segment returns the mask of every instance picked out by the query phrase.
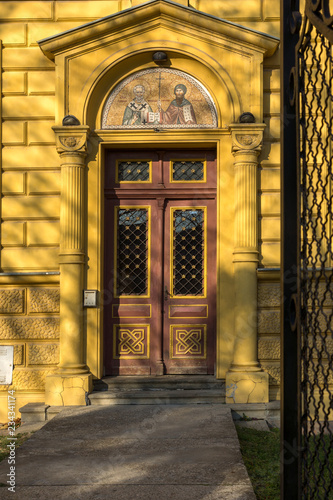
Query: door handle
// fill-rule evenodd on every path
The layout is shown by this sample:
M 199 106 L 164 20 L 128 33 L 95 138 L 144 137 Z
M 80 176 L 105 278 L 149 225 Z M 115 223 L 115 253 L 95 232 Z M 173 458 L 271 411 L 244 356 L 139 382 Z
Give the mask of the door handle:
M 167 286 L 165 286 L 164 299 L 166 302 L 168 299 L 168 297 L 172 297 L 172 296 L 169 292 L 167 288 Z

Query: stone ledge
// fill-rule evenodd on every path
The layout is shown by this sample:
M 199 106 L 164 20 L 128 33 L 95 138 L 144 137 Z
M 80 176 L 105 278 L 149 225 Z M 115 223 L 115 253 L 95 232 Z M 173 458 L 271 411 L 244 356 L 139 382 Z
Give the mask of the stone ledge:
M 29 422 L 39 422 L 46 421 L 46 412 L 49 407 L 49 405 L 45 405 L 44 403 L 27 403 L 27 404 L 19 409 L 19 410 L 21 414 L 21 418 L 23 423 Z
M 233 403 L 225 405 L 231 408 L 233 419 L 236 421 L 242 419 L 244 415 L 250 418 L 256 418 L 268 420 L 275 419 L 280 419 L 280 401 L 274 401 L 267 403 L 233 404 Z
M 69 407 L 59 406 L 49 406 L 46 412 L 46 420 L 48 420 L 48 421 L 54 418 L 55 416 L 66 408 L 68 408 Z
M 59 413 L 65 409 L 72 408 L 77 408 L 77 406 L 51 406 L 41 402 L 35 403 L 28 403 L 18 410 L 21 412 L 21 417 L 22 423 L 21 427 L 25 429 L 29 425 L 36 424 L 40 422 L 46 422 L 52 419 Z
M 230 408 L 232 415 L 234 421 L 241 421 L 244 415 L 250 419 L 257 419 L 275 422 L 275 426 L 279 426 L 280 414 L 280 401 L 274 401 L 268 403 L 234 404 L 217 403 L 226 408 Z M 66 409 L 71 408 L 75 409 L 78 406 L 66 406 L 46 405 L 43 403 L 29 403 L 18 410 L 21 412 L 23 425 L 52 420 L 57 414 Z M 179 404 L 184 404 L 188 403 L 188 401 L 184 403 L 176 403 Z M 152 404 L 151 400 L 148 404 Z M 128 402 L 124 404 L 129 404 Z

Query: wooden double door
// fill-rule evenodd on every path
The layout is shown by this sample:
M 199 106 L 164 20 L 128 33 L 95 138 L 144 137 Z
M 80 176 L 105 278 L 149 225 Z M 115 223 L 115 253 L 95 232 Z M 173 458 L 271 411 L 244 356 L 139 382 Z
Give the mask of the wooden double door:
M 137 375 L 160 374 L 214 374 L 216 331 L 216 156 L 213 150 L 177 150 L 157 151 L 143 150 L 117 151 L 111 150 L 106 153 L 105 186 L 105 288 L 109 299 L 104 301 L 104 350 L 105 374 Z

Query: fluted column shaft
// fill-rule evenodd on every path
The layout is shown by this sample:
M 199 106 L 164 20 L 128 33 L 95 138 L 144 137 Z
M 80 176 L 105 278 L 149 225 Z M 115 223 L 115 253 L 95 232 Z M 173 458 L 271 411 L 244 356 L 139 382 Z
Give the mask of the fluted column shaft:
M 83 312 L 83 298 L 84 276 L 86 256 L 84 246 L 84 192 L 85 160 L 87 153 L 87 141 L 88 127 L 82 126 L 68 126 L 64 127 L 54 127 L 57 140 L 57 150 L 60 156 L 61 166 L 61 198 L 60 221 L 60 355 L 59 372 L 70 375 L 82 374 L 88 372 L 85 362 L 84 347 Z
M 257 245 L 257 165 L 256 157 L 254 162 L 253 159 L 254 155 L 251 151 L 251 154 L 235 154 L 235 186 L 237 197 L 235 225 L 236 223 L 235 236 L 235 252 L 243 250 L 254 254 L 258 254 Z
M 232 151 L 234 156 L 235 180 L 235 212 L 234 263 L 235 299 L 234 358 L 229 370 L 226 374 L 226 403 L 261 403 L 269 401 L 269 382 L 268 373 L 262 371 L 258 362 L 257 347 L 257 271 L 259 255 L 258 236 L 258 208 L 257 177 L 258 158 L 262 143 L 264 124 L 235 124 L 230 127 L 232 138 Z
M 261 148 L 264 125 L 250 124 L 236 124 L 231 127 L 232 134 L 235 175 L 235 237 L 234 260 L 236 304 L 235 319 L 235 338 L 234 359 L 230 371 L 260 371 L 257 353 L 257 271 L 259 255 L 258 240 L 258 198 L 257 181 L 258 159 Z

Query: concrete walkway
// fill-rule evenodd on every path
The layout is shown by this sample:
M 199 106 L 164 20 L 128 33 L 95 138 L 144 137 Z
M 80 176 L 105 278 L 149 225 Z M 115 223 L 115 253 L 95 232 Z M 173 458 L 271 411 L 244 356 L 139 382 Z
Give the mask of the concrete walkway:
M 115 499 L 120 500 L 255 500 L 255 496 L 241 456 L 238 439 L 229 408 L 219 405 L 203 404 L 183 405 L 122 405 L 102 407 L 73 407 L 65 409 L 30 438 L 16 451 L 16 494 L 8 492 L 7 487 L 0 487 L 0 498 L 14 498 L 18 500 L 52 499 L 65 500 Z M 0 463 L 0 483 L 6 483 L 9 466 L 7 460 Z

